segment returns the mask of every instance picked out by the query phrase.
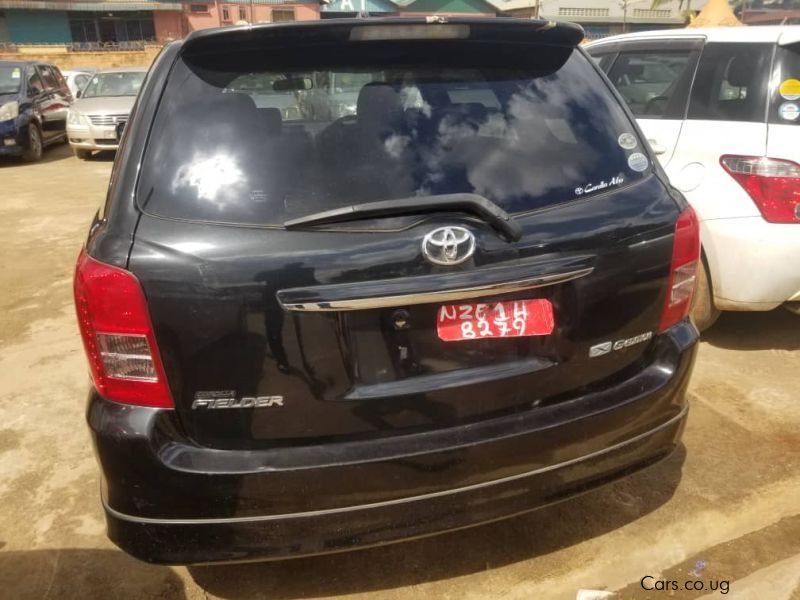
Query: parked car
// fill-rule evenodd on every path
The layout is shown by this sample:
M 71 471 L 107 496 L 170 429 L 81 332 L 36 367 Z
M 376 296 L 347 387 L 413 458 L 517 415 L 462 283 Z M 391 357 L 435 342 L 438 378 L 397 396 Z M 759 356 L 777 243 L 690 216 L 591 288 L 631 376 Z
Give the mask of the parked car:
M 670 30 L 613 36 L 588 45 L 587 50 L 599 63 L 637 118 L 673 184 L 684 192 L 700 218 L 703 253 L 693 316 L 700 330 L 709 327 L 723 310 L 770 310 L 781 305 L 800 312 L 800 268 L 796 265 L 800 250 L 800 26 Z
M 62 73 L 73 96 L 73 97 L 77 98 L 79 93 L 91 79 L 94 74 L 97 70 L 93 68 L 75 68 L 75 69 L 63 71 Z
M 55 65 L 23 61 L 0 61 L 0 156 L 18 156 L 27 161 L 39 161 L 45 147 L 66 140 L 66 121 L 67 111 L 73 99 L 65 80 Z
M 657 462 L 677 447 L 688 411 L 684 394 L 693 366 L 698 333 L 687 317 L 700 250 L 695 212 L 668 182 L 634 122 L 579 44 L 585 33 L 576 25 L 531 20 L 447 18 L 433 22 L 420 17 L 282 24 L 198 31 L 166 46 L 152 66 L 118 152 L 108 196 L 78 259 L 74 283 L 79 324 L 93 379 L 87 415 L 103 477 L 102 495 L 110 539 L 130 554 L 151 562 L 190 563 L 285 557 L 337 551 L 445 531 L 516 514 L 577 494 Z M 254 73 L 287 98 L 336 73 L 371 72 L 358 93 L 356 115 L 317 121 L 317 114 L 258 107 L 251 93 Z
M 127 120 L 147 71 L 145 68 L 128 67 L 100 71 L 95 74 L 79 93 L 78 98 L 69 113 L 67 127 L 70 145 L 79 159 L 88 159 L 93 151 L 114 150 L 118 149 L 119 137 Z

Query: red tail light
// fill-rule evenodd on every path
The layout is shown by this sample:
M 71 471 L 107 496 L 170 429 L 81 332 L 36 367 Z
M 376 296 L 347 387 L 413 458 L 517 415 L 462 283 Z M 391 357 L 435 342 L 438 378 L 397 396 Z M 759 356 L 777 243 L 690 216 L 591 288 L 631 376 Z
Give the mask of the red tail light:
M 98 262 L 82 251 L 78 258 L 74 280 L 74 294 L 79 326 L 95 386 L 102 396 L 121 403 L 170 408 L 174 406 L 167 383 L 142 289 L 134 275 L 125 270 Z
M 696 272 L 700 254 L 699 225 L 695 212 L 692 208 L 688 207 L 680 215 L 676 224 L 668 290 L 660 324 L 659 331 L 664 331 L 686 317 L 689 313 L 696 282 Z
M 719 160 L 722 166 L 745 190 L 757 206 L 765 220 L 772 223 L 800 223 L 800 165 L 790 161 L 763 157 L 725 155 Z

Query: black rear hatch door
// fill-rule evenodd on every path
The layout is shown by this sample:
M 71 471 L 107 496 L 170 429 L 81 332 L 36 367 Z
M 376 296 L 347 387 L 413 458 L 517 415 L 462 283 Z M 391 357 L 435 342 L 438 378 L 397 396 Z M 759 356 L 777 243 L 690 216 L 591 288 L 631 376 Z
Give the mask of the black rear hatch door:
M 636 130 L 586 57 L 570 44 L 544 45 L 533 36 L 518 45 L 475 38 L 462 39 L 321 42 L 317 51 L 264 52 L 246 48 L 184 55 L 174 67 L 154 123 L 136 198 L 142 213 L 129 264 L 143 285 L 182 425 L 197 443 L 220 448 L 258 448 L 388 436 L 467 423 L 563 400 L 593 382 L 614 376 L 639 361 L 658 325 L 666 289 L 677 208 L 650 165 Z M 355 107 L 327 106 L 339 98 L 328 81 L 365 80 Z M 605 353 L 603 343 L 635 338 L 640 341 Z M 449 334 L 442 333 L 441 322 L 451 319 Z

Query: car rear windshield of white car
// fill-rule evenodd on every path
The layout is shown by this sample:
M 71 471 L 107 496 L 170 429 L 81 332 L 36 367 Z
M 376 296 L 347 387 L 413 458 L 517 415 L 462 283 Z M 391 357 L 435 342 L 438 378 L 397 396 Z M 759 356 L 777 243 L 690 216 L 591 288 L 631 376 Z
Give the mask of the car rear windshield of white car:
M 514 214 L 616 190 L 645 177 L 652 166 L 628 117 L 586 56 L 576 49 L 525 44 L 451 43 L 440 46 L 387 43 L 356 51 L 344 45 L 304 52 L 255 52 L 179 59 L 173 69 L 152 126 L 137 192 L 138 205 L 147 213 L 172 218 L 247 224 L 280 225 L 290 219 L 355 203 L 457 193 L 477 193 Z

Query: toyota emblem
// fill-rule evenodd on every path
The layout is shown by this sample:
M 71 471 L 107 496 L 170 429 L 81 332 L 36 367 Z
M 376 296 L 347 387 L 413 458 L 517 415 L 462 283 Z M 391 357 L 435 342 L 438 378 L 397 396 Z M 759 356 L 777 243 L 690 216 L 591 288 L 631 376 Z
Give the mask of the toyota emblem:
M 450 266 L 462 263 L 469 259 L 474 253 L 476 244 L 474 236 L 469 230 L 458 226 L 439 227 L 430 232 L 423 238 L 422 245 L 423 254 L 428 261 L 434 264 Z

